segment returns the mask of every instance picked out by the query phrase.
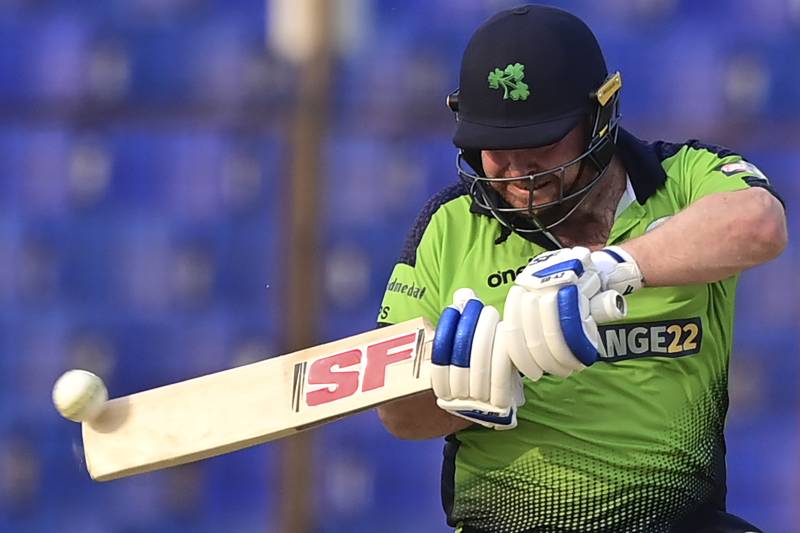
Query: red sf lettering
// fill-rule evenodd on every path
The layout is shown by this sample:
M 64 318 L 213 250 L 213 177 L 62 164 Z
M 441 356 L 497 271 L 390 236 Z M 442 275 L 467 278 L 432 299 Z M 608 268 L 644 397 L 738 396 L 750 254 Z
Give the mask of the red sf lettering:
M 417 338 L 417 333 L 413 333 L 376 343 L 363 348 L 354 349 L 310 362 L 306 383 L 310 386 L 323 386 L 306 393 L 305 398 L 307 406 L 315 406 L 328 403 L 351 396 L 357 392 L 361 383 L 361 392 L 367 392 L 385 386 L 386 367 L 412 358 Z M 363 372 L 363 382 L 360 381 Z
M 306 398 L 307 405 L 312 406 L 330 402 L 350 396 L 358 390 L 362 353 L 360 349 L 356 349 L 315 360 L 310 366 L 308 376 L 308 385 L 323 385 L 327 387 L 307 393 Z M 355 365 L 359 365 L 358 369 L 351 371 L 333 371 L 334 367 L 343 368 L 351 367 Z
M 416 338 L 416 334 L 412 333 L 397 338 L 371 345 L 367 349 L 367 360 L 365 374 L 362 389 L 364 392 L 378 388 L 383 387 L 385 382 L 386 367 L 392 364 L 411 358 L 413 355 L 413 348 Z M 403 346 L 407 347 L 402 350 L 395 350 L 392 354 L 390 351 Z

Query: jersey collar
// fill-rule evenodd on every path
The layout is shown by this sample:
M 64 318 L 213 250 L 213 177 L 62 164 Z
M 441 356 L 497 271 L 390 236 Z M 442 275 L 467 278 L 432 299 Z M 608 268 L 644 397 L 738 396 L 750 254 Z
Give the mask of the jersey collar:
M 635 193 L 632 186 L 629 175 L 626 175 L 626 188 L 623 193 L 619 201 L 615 212 L 614 219 L 616 221 L 626 209 L 629 206 L 636 200 Z
M 617 144 L 617 152 L 628 175 L 629 185 L 632 186 L 636 201 L 640 204 L 644 204 L 666 181 L 667 177 L 653 144 L 642 141 L 624 129 L 620 128 Z

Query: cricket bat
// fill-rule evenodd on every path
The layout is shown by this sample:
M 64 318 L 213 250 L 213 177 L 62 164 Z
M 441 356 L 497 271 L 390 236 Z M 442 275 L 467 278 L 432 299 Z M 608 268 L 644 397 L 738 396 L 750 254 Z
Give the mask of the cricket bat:
M 109 400 L 96 418 L 82 423 L 82 436 L 87 469 L 94 480 L 105 481 L 196 461 L 284 437 L 430 388 L 430 357 L 434 330 L 427 320 L 419 318 L 282 356 Z

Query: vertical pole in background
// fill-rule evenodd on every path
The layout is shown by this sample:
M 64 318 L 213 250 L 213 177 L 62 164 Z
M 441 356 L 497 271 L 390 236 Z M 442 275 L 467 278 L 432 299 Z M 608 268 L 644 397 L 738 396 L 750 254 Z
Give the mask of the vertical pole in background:
M 298 65 L 297 88 L 287 132 L 286 146 L 290 155 L 289 174 L 282 180 L 289 211 L 284 219 L 286 224 L 285 242 L 283 307 L 285 311 L 286 350 L 291 351 L 317 344 L 321 285 L 320 262 L 318 256 L 319 199 L 322 149 L 329 115 L 333 32 L 331 0 L 273 0 L 268 4 L 270 24 L 266 32 L 271 46 Z M 307 432 L 282 441 L 280 512 L 278 530 L 284 533 L 310 533 L 314 526 L 312 445 L 313 433 Z

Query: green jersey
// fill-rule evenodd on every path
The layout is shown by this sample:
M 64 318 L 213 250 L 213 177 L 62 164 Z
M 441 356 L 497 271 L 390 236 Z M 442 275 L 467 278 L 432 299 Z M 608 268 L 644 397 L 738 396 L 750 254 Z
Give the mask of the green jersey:
M 646 288 L 628 296 L 628 316 L 622 321 L 599 328 L 606 351 L 604 360 L 568 378 L 546 375 L 537 382 L 524 381 L 526 402 L 518 411 L 518 427 L 509 431 L 494 431 L 476 425 L 446 438 L 443 478 L 443 498 L 450 525 L 469 531 L 513 532 L 530 531 L 669 531 L 685 517 L 703 508 L 725 509 L 725 449 L 723 431 L 728 402 L 727 383 L 737 277 L 713 283 L 664 288 Z M 464 185 L 455 184 L 432 199 L 423 210 L 388 283 L 379 318 L 380 323 L 396 323 L 422 315 L 436 322 L 457 288 L 471 287 L 484 302 L 501 310 L 510 284 L 530 259 L 547 249 L 514 233 L 503 232 L 498 221 L 477 210 Z M 644 143 L 622 130 L 617 148 L 628 175 L 628 188 L 618 208 L 607 244 L 619 244 L 645 233 L 705 195 L 755 186 L 770 187 L 765 176 L 738 154 L 692 141 L 684 144 Z

